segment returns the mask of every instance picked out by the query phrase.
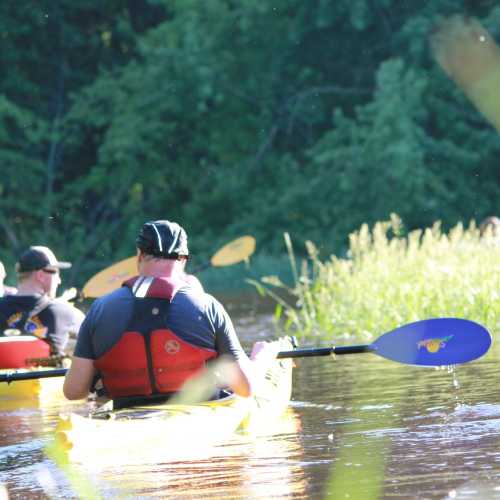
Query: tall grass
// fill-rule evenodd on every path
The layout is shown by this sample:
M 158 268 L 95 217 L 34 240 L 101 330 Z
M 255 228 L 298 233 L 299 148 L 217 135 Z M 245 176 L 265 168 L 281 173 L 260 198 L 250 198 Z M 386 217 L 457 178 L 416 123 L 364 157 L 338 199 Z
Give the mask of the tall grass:
M 474 221 L 466 229 L 460 223 L 445 234 L 437 221 L 432 228 L 413 231 L 404 236 L 401 220 L 394 213 L 388 221 L 378 222 L 371 229 L 365 224 L 350 236 L 348 258 L 339 258 L 333 255 L 324 263 L 319 260 L 315 244 L 306 242 L 308 258 L 299 262 L 295 255 L 289 235 L 285 233 L 285 242 L 291 265 L 295 283 L 291 288 L 275 276 L 268 276 L 252 282 L 258 290 L 273 297 L 277 301 L 276 316 L 285 319 L 285 327 L 302 338 L 323 337 L 330 340 L 355 337 L 364 341 L 402 324 L 422 319 L 445 316 L 467 318 L 485 325 L 492 333 L 500 330 L 500 244 L 491 233 L 481 237 Z

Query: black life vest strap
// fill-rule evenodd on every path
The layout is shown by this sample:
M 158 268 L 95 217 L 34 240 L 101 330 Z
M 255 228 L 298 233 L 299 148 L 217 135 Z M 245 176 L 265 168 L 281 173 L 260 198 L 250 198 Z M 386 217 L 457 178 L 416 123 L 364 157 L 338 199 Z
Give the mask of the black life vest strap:
M 37 305 L 37 306 L 32 309 L 21 313 L 21 317 L 18 323 L 18 329 L 21 333 L 21 335 L 34 336 L 27 329 L 28 323 L 30 319 L 39 314 L 51 304 L 51 300 L 45 293 Z M 3 313 L 2 318 L 2 323 L 7 324 L 7 318 Z M 4 336 L 4 331 L 0 331 L 0 336 Z
M 51 301 L 45 293 L 37 306 L 32 309 L 31 311 L 23 312 L 23 316 L 21 318 L 20 323 L 22 326 L 22 331 L 21 329 L 23 335 L 31 335 L 27 330 L 27 326 L 30 319 L 39 314 L 48 307 Z

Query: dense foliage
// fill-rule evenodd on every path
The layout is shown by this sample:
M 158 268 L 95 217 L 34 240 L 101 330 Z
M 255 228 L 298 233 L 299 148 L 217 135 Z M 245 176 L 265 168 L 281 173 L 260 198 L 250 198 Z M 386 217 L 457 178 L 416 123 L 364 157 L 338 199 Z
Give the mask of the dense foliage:
M 342 254 L 349 233 L 362 223 L 385 219 L 393 210 L 401 215 L 410 229 L 427 226 L 439 218 L 446 227 L 498 212 L 500 137 L 434 61 L 428 39 L 440 17 L 458 13 L 475 15 L 497 41 L 500 36 L 500 7 L 494 2 L 367 0 L 338 1 L 302 0 L 145 0 L 100 2 L 95 0 L 0 2 L 1 69 L 0 94 L 0 236 L 0 258 L 10 264 L 25 245 L 44 242 L 75 263 L 72 278 L 79 285 L 101 267 L 131 254 L 138 225 L 148 218 L 176 218 L 189 230 L 193 252 L 206 257 L 231 238 L 247 233 L 256 235 L 260 253 L 280 253 L 282 233 L 288 230 L 297 241 L 314 240 L 323 252 Z
M 336 340 L 354 337 L 365 341 L 404 324 L 435 317 L 452 317 L 467 318 L 484 325 L 493 333 L 500 331 L 500 235 L 489 229 L 483 233 L 472 223 L 466 230 L 460 223 L 448 232 L 442 232 L 439 221 L 425 231 L 415 230 L 404 236 L 401 219 L 392 213 L 390 221 L 376 223 L 371 230 L 366 224 L 350 235 L 348 258 L 342 259 L 332 255 L 326 262 L 319 260 L 316 246 L 307 241 L 308 259 L 298 266 L 290 238 L 286 238 L 295 279 L 295 287 L 289 287 L 275 276 L 263 277 L 262 283 L 254 282 L 260 291 L 271 295 L 277 302 L 277 318 L 286 317 L 285 326 L 304 338 L 323 337 Z

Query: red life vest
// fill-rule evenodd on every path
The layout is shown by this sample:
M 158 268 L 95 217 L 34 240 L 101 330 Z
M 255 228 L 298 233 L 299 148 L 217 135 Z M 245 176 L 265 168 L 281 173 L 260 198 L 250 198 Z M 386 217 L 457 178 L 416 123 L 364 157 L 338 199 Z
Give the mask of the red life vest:
M 167 278 L 156 278 L 139 276 L 126 281 L 123 285 L 130 288 L 135 297 L 133 314 L 126 331 L 122 335 L 117 343 L 108 351 L 93 363 L 100 374 L 108 396 L 114 398 L 129 396 L 144 396 L 177 392 L 189 378 L 203 370 L 206 361 L 217 356 L 216 351 L 196 346 L 181 339 L 168 328 L 165 321 L 172 298 L 183 283 Z

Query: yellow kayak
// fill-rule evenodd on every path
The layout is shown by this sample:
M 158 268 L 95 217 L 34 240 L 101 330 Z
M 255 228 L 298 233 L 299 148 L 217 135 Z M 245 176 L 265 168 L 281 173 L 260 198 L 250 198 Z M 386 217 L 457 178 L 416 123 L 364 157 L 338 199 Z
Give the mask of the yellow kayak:
M 8 336 L 0 338 L 0 375 L 27 372 L 34 370 L 38 371 L 52 368 L 38 366 L 41 362 L 50 360 L 50 349 L 47 343 L 33 336 Z M 62 398 L 63 377 L 50 379 L 40 379 L 17 381 L 9 383 L 0 382 L 0 399 L 24 399 L 52 400 L 57 397 Z
M 65 377 L 58 377 L 56 378 L 45 378 L 41 379 L 17 381 L 9 383 L 3 382 L 0 383 L 0 400 L 7 399 L 11 400 L 16 399 L 28 399 L 30 398 L 37 399 L 41 402 L 46 400 L 63 399 L 62 387 Z M 0 370 L 0 374 L 13 373 L 13 370 Z M 29 369 L 19 369 L 14 372 L 21 373 L 29 372 Z M 36 371 L 40 371 L 39 367 Z M 46 368 L 50 370 L 52 368 Z
M 56 430 L 53 451 L 61 459 L 95 465 L 104 464 L 113 466 L 119 463 L 148 463 L 169 460 L 179 460 L 198 456 L 214 445 L 223 443 L 233 436 L 236 431 L 255 432 L 277 419 L 284 413 L 289 403 L 292 387 L 292 359 L 281 359 L 275 361 L 263 380 L 256 394 L 248 399 L 231 394 L 219 399 L 196 404 L 179 404 L 167 403 L 139 406 L 115 410 L 107 408 L 107 404 L 86 416 L 74 413 L 60 417 Z M 280 349 L 289 351 L 292 347 L 288 339 L 280 339 Z

